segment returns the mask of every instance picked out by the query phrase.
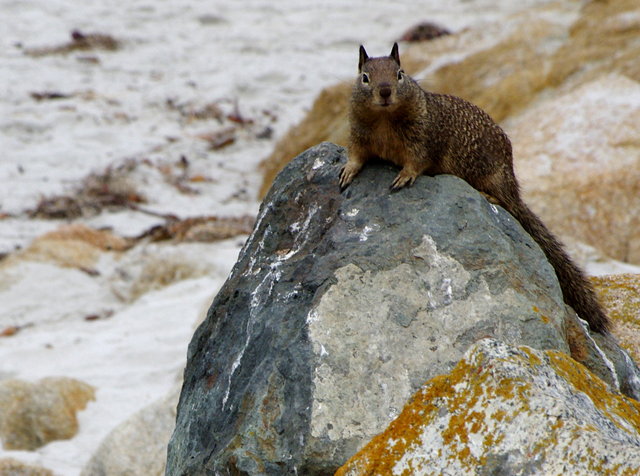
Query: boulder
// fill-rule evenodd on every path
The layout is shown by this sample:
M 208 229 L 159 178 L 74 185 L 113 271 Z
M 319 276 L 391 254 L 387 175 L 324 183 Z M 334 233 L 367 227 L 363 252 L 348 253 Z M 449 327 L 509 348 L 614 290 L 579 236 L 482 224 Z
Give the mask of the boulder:
M 197 278 L 208 275 L 214 274 L 217 268 L 214 256 L 207 256 L 208 246 L 202 243 L 188 243 L 170 244 L 161 242 L 145 244 L 131 250 L 119 260 L 115 269 L 109 278 L 109 290 L 123 302 L 130 303 L 149 292 L 163 288 L 180 281 Z
M 336 476 L 351 476 L 377 474 L 394 475 L 406 474 L 419 475 L 462 474 L 468 475 L 559 474 L 582 474 L 615 475 L 640 473 L 640 403 L 611 391 L 603 382 L 563 353 L 553 350 L 542 351 L 523 346 L 513 347 L 492 339 L 483 339 L 469 349 L 462 359 L 451 372 L 431 379 L 411 399 L 397 418 L 337 472 Z
M 31 261 L 54 264 L 59 266 L 84 270 L 90 270 L 95 267 L 103 252 L 108 251 L 124 251 L 132 245 L 125 239 L 103 230 L 97 230 L 81 224 L 72 224 L 63 226 L 36 238 L 27 248 L 11 255 L 2 264 L 3 269 L 20 261 Z
M 611 74 L 584 84 L 570 92 L 544 101 L 509 121 L 507 128 L 513 142 L 516 173 L 521 177 L 524 198 L 552 230 L 558 233 L 577 237 L 615 259 L 632 263 L 640 263 L 640 132 L 636 126 L 640 121 L 640 83 L 621 75 Z
M 392 194 L 387 190 L 397 171 L 386 163 L 368 164 L 343 194 L 338 187 L 338 173 L 346 159 L 345 150 L 326 142 L 301 154 L 281 172 L 263 203 L 253 232 L 245 245 L 236 264 L 190 344 L 175 429 L 169 444 L 167 474 L 329 474 L 397 416 L 404 403 L 426 380 L 450 371 L 474 342 L 487 336 L 507 343 L 571 354 L 572 348 L 615 389 L 633 387 L 626 381 L 638 377 L 634 364 L 627 366 L 628 375 L 617 375 L 617 368 L 565 306 L 555 274 L 537 245 L 507 212 L 489 203 L 463 180 L 452 176 L 420 177 L 414 186 Z M 620 350 L 613 341 L 607 341 L 616 352 Z
M 54 473 L 48 469 L 24 463 L 12 458 L 0 458 L 0 474 L 4 476 L 54 476 Z
M 76 435 L 78 429 L 77 412 L 84 409 L 89 401 L 95 400 L 95 390 L 92 386 L 75 379 L 63 377 L 49 377 L 33 383 L 12 379 L 0 381 L 0 438 L 5 449 L 20 450 L 35 450 L 54 440 L 69 439 Z
M 164 474 L 168 441 L 174 428 L 179 388 L 175 388 L 168 396 L 157 401 L 141 410 L 111 431 L 82 470 L 81 476 L 159 476 Z
M 601 276 L 592 278 L 594 288 L 607 312 L 614 322 L 614 333 L 620 340 L 622 348 L 629 352 L 636 362 L 640 360 L 640 274 L 617 274 L 619 275 Z

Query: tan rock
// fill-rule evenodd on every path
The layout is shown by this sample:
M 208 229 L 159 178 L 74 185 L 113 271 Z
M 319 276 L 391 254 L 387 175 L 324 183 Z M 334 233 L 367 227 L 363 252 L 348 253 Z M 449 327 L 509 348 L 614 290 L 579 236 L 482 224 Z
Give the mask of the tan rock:
M 585 84 L 565 95 L 542 102 L 510 121 L 508 129 L 513 142 L 516 171 L 523 186 L 524 198 L 554 232 L 575 237 L 601 250 L 614 259 L 640 264 L 640 130 L 636 127 L 640 122 L 640 83 L 618 74 L 610 74 Z
M 612 319 L 615 325 L 613 332 L 620 340 L 620 345 L 629 352 L 636 362 L 640 362 L 640 274 L 621 274 L 607 276 L 595 277 L 591 278 L 595 289 L 607 313 Z
M 81 476 L 119 476 L 123 475 L 134 476 L 161 476 L 165 474 L 165 466 L 168 443 L 175 425 L 176 411 L 180 388 L 178 385 L 168 396 L 144 408 L 115 428 L 102 442 L 97 450 L 81 472 Z
M 130 247 L 130 242 L 126 239 L 115 235 L 108 231 L 91 228 L 83 224 L 71 224 L 60 227 L 56 230 L 45 234 L 39 239 L 46 240 L 75 240 L 84 242 L 94 247 L 104 251 L 124 251 Z
M 0 461 L 0 475 L 5 476 L 54 476 L 53 472 L 47 469 L 33 465 L 29 465 L 12 458 L 2 458 Z
M 542 219 L 547 226 L 555 233 L 572 236 L 598 249 L 617 260 L 636 264 L 640 264 L 640 162 L 625 170 L 607 171 L 591 176 L 569 176 L 557 177 L 540 184 L 527 181 L 524 197 L 531 207 Z
M 5 449 L 34 450 L 52 441 L 72 438 L 78 430 L 77 412 L 85 408 L 88 402 L 95 399 L 95 388 L 85 383 L 71 378 L 59 377 L 51 377 L 32 383 L 13 379 L 0 381 L 0 438 Z
M 65 267 L 81 269 L 90 269 L 94 267 L 103 251 L 124 251 L 130 247 L 130 242 L 107 231 L 97 230 L 81 224 L 64 225 L 58 229 L 38 237 L 24 250 L 9 257 L 3 264 L 8 265 L 18 260 L 25 260 L 51 263 Z

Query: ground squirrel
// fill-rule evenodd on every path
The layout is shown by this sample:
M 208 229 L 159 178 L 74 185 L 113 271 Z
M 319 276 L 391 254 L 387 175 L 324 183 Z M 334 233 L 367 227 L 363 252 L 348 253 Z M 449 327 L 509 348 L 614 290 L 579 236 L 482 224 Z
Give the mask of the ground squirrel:
M 419 174 L 451 174 L 461 178 L 511 213 L 540 246 L 555 270 L 566 302 L 588 323 L 593 331 L 604 333 L 609 329 L 610 323 L 585 275 L 569 257 L 559 242 L 521 199 L 517 180 L 514 173 L 511 143 L 504 131 L 480 108 L 458 97 L 426 92 L 401 69 L 397 42 L 388 57 L 369 58 L 363 46 L 360 46 L 359 74 L 353 88 L 350 105 L 350 123 L 349 158 L 340 173 L 340 187 L 348 186 L 366 162 L 373 157 L 382 158 L 400 166 L 401 170 L 391 185 L 392 191 L 414 183 Z

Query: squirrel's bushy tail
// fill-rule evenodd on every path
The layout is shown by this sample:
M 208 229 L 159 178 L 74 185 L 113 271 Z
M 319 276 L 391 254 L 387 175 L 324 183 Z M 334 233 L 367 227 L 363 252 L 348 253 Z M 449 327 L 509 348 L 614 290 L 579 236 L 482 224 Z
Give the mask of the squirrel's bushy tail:
M 534 213 L 521 201 L 509 204 L 510 212 L 543 250 L 555 271 L 561 287 L 565 303 L 571 306 L 581 318 L 588 322 L 592 331 L 603 333 L 609 330 L 610 322 L 600 304 L 591 284 L 584 274 L 565 252 L 561 244 Z

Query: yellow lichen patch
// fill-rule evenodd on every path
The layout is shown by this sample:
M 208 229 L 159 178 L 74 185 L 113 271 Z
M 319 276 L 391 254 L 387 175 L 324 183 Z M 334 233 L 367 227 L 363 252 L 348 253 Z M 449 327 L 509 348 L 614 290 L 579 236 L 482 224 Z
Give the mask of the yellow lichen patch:
M 549 358 L 551 365 L 556 372 L 577 390 L 586 394 L 598 409 L 622 430 L 640 437 L 640 402 L 628 398 L 618 394 L 612 394 L 605 383 L 593 374 L 585 367 L 562 352 L 549 350 L 544 352 Z
M 613 333 L 620 339 L 622 347 L 630 353 L 636 362 L 640 361 L 640 275 L 634 274 L 622 274 L 596 277 L 591 278 L 596 292 L 609 317 L 614 321 Z
M 421 426 L 432 419 L 438 408 L 432 403 L 436 393 L 444 393 L 444 390 L 450 388 L 453 382 L 449 376 L 439 376 L 430 381 L 431 385 L 418 391 L 405 407 L 399 417 L 391 423 L 385 432 L 374 437 L 366 447 L 353 457 L 342 467 L 336 472 L 336 476 L 346 475 L 353 469 L 358 469 L 358 474 L 366 475 L 381 474 L 390 474 L 393 467 L 405 452 L 407 448 L 419 438 Z
M 504 410 L 498 410 L 492 414 L 492 418 L 496 420 L 497 421 L 501 421 L 505 419 L 506 413 Z
M 534 312 L 538 314 L 543 323 L 547 324 L 551 321 L 549 317 L 541 313 L 540 309 L 536 306 L 533 306 L 532 308 Z
M 632 274 L 621 274 L 617 275 L 613 275 L 593 277 L 591 279 L 600 300 L 606 310 L 608 315 L 613 319 L 636 324 L 640 326 L 640 275 Z
M 353 457 L 342 467 L 336 472 L 336 476 L 346 475 L 357 468 L 357 473 L 362 475 L 385 474 L 391 474 L 392 469 L 409 447 L 418 441 L 421 433 L 422 426 L 429 423 L 438 412 L 438 407 L 434 402 L 440 402 L 443 396 L 451 394 L 455 386 L 462 383 L 471 368 L 467 362 L 462 359 L 450 374 L 435 377 L 414 395 L 404 408 L 399 417 L 391 423 L 385 432 L 378 435 L 371 440 L 369 444 Z
M 542 361 L 530 348 L 522 346 L 522 347 L 518 348 L 527 355 L 529 360 L 529 364 L 532 366 L 538 366 L 542 364 L 543 363 Z
M 640 463 L 626 461 L 634 443 L 626 443 L 626 450 L 616 448 L 625 443 L 609 440 L 598 425 L 602 417 L 611 421 L 634 441 L 640 436 L 640 403 L 610 393 L 607 386 L 584 367 L 559 351 L 536 351 L 526 347 L 511 348 L 491 340 L 481 342 L 448 375 L 436 377 L 425 384 L 386 431 L 376 437 L 338 471 L 336 475 L 437 475 L 446 470 L 452 474 L 476 474 L 477 468 L 491 468 L 496 458 L 519 449 L 525 458 L 535 461 L 541 474 L 560 474 L 568 468 L 578 474 L 622 474 L 630 468 L 638 469 Z M 585 393 L 593 402 L 596 408 L 583 413 L 584 400 L 572 398 L 576 390 Z
M 449 449 L 446 456 L 468 469 L 485 463 L 485 454 L 496 444 L 504 440 L 505 435 L 499 432 L 495 433 L 486 423 L 492 420 L 503 421 L 530 410 L 528 400 L 529 383 L 518 379 L 502 378 L 496 379 L 491 366 L 483 366 L 483 354 L 476 354 L 477 358 L 472 364 L 462 359 L 450 374 L 433 378 L 419 390 L 405 407 L 399 417 L 390 424 L 386 431 L 373 438 L 370 443 L 338 470 L 336 476 L 352 474 L 364 475 L 391 474 L 393 469 L 407 451 L 421 443 L 422 433 L 425 427 L 444 414 L 448 417 L 440 420 L 445 425 L 440 434 L 444 446 Z M 504 411 L 488 414 L 481 410 L 487 402 L 502 399 L 514 402 L 516 409 L 509 415 Z M 474 452 L 471 447 L 470 435 L 478 435 L 483 448 Z M 535 365 L 541 360 L 529 358 L 530 364 Z M 523 358 L 519 354 L 516 359 Z

